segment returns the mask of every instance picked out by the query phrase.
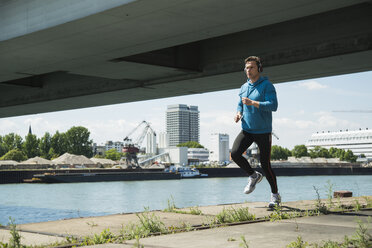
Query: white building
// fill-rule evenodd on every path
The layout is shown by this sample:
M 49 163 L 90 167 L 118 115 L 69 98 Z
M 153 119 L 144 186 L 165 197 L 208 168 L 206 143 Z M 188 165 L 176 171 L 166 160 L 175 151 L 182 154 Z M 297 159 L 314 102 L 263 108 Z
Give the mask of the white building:
M 198 164 L 201 162 L 203 162 L 208 161 L 209 155 L 209 151 L 205 148 L 188 148 L 187 153 L 188 160 L 189 164 Z
M 111 149 L 115 149 L 119 152 L 122 152 L 123 144 L 123 142 L 117 141 L 116 142 L 110 141 L 106 141 L 105 146 L 105 150 L 107 151 Z
M 229 147 L 229 136 L 228 134 L 214 133 L 212 134 L 211 135 L 209 161 L 220 162 L 218 163 L 228 161 L 230 160 Z
M 159 140 L 158 146 L 159 150 L 161 148 L 168 148 L 169 146 L 169 135 L 167 133 L 163 132 L 162 132 L 158 134 Z
M 189 106 L 182 104 L 176 104 L 174 105 L 168 105 L 166 113 L 166 131 L 169 136 L 169 146 L 174 147 L 181 143 L 190 141 L 194 141 L 199 142 L 199 112 L 197 106 Z
M 332 147 L 338 148 L 340 149 L 351 150 L 354 154 L 358 156 L 364 154 L 368 158 L 372 158 L 372 130 L 360 130 L 353 131 L 347 131 L 349 130 L 343 131 L 341 130 L 337 132 L 319 132 L 312 134 L 310 140 L 306 143 L 306 147 L 311 150 L 316 146 L 320 146 L 328 149 Z
M 156 136 L 154 132 L 150 131 L 147 134 L 146 141 L 147 139 L 146 152 L 148 154 L 156 154 L 157 150 L 156 141 Z

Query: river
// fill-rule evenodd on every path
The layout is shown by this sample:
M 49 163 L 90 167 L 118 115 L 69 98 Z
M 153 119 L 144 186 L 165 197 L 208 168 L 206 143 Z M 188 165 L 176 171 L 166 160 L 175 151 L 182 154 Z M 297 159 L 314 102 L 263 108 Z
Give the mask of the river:
M 235 177 L 233 178 L 207 178 L 172 180 L 160 180 L 116 182 L 77 183 L 61 184 L 6 184 L 0 185 L 0 224 L 7 225 L 10 217 L 18 224 L 91 216 L 98 216 L 111 214 L 137 212 L 142 211 L 145 207 L 151 210 L 161 210 L 167 207 L 168 200 L 173 201 L 177 207 L 199 206 L 256 201 L 268 201 L 270 197 L 270 190 L 268 182 L 264 180 L 258 185 L 253 193 L 246 195 L 242 193 L 244 187 L 247 181 L 247 177 Z M 319 190 L 321 198 L 327 198 L 327 193 L 331 184 L 333 190 L 347 190 L 352 191 L 354 196 L 372 195 L 372 175 L 364 176 L 316 176 L 278 177 L 278 184 L 283 202 L 290 201 L 317 199 L 317 195 L 314 186 Z

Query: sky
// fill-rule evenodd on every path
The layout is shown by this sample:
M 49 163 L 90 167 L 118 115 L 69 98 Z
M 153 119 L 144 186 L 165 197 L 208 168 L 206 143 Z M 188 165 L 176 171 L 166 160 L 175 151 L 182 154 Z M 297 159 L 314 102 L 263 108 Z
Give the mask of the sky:
M 92 140 L 99 145 L 104 144 L 107 140 L 120 141 L 142 121 L 146 120 L 157 133 L 165 131 L 165 114 L 168 104 L 185 104 L 198 106 L 200 113 L 200 143 L 207 148 L 210 147 L 210 134 L 215 133 L 225 133 L 229 135 L 231 147 L 236 136 L 241 130 L 240 124 L 233 121 L 236 111 L 239 89 L 225 91 L 174 97 L 152 100 L 72 110 L 5 118 L 0 118 L 0 135 L 5 135 L 12 132 L 18 134 L 24 138 L 27 134 L 31 124 L 33 134 L 40 138 L 48 131 L 52 136 L 56 131 L 65 132 L 73 126 L 84 126 L 90 131 Z M 275 84 L 279 106 L 277 111 L 273 113 L 273 131 L 280 139 L 273 138 L 273 145 L 277 145 L 291 149 L 296 145 L 305 144 L 310 138 L 312 133 L 326 131 L 353 130 L 372 128 L 372 71 L 365 72 Z M 335 112 L 337 111 L 353 111 L 351 112 Z M 146 139 L 141 145 L 145 145 Z

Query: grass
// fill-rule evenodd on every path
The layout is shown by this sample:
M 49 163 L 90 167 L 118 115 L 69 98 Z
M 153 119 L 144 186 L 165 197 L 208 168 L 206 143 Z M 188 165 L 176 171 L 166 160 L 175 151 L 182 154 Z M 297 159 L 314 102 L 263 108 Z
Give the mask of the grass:
M 173 197 L 171 195 L 171 197 L 167 202 L 167 208 L 164 209 L 163 212 L 170 212 L 182 214 L 202 215 L 202 211 L 197 208 L 199 207 L 193 207 L 189 208 L 190 210 L 191 211 L 179 210 L 180 209 L 176 207 Z
M 255 220 L 256 218 L 254 214 L 249 213 L 249 211 L 248 207 L 245 207 L 236 209 L 232 207 L 229 209 L 224 209 L 213 218 L 212 224 L 218 224 L 231 223 L 247 221 Z
M 322 244 L 309 244 L 303 240 L 301 236 L 298 236 L 296 241 L 292 242 L 285 247 L 290 248 L 305 248 L 309 247 L 314 248 L 368 248 L 372 247 L 372 238 L 368 230 L 368 226 L 371 222 L 371 218 L 369 217 L 366 224 L 360 220 L 357 221 L 358 227 L 355 233 L 352 237 L 344 236 L 344 242 L 340 243 L 333 241 L 329 240 L 327 241 L 323 241 Z

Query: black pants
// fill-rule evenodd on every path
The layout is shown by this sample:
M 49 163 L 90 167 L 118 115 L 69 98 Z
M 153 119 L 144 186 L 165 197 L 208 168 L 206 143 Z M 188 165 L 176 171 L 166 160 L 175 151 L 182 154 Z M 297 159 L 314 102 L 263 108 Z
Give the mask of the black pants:
M 260 152 L 260 161 L 262 169 L 271 187 L 272 193 L 278 193 L 277 183 L 276 176 L 271 167 L 270 159 L 271 153 L 271 147 L 272 137 L 271 133 L 259 134 L 254 134 L 241 131 L 235 140 L 232 148 L 231 155 L 233 161 L 249 175 L 253 175 L 254 171 L 246 159 L 242 155 L 254 141 L 257 144 Z

